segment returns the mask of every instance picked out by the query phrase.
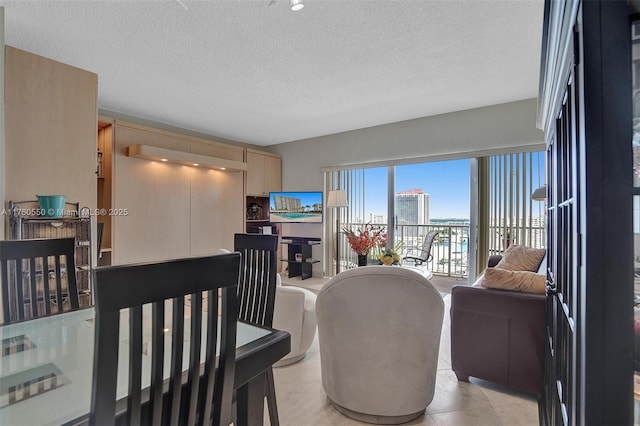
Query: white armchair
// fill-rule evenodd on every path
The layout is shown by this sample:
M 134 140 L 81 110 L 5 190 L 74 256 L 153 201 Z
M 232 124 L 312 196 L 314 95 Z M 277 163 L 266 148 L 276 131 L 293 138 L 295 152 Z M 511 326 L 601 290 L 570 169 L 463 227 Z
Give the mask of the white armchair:
M 333 406 L 344 415 L 365 422 L 381 424 L 395 424 L 404 423 L 420 416 L 431 402 L 434 395 L 440 340 L 444 311 L 444 303 L 440 294 L 423 274 L 406 268 L 386 266 L 368 266 L 353 269 L 340 273 L 326 284 L 317 296 L 317 314 L 321 361 L 322 383 L 326 394 Z
M 304 356 L 312 343 L 315 336 L 317 324 L 315 311 L 316 295 L 310 291 L 296 286 L 282 286 L 281 275 L 276 274 L 276 291 L 273 322 L 273 328 L 289 332 L 291 336 L 291 351 L 273 366 L 282 367 L 300 361 Z M 216 249 L 215 254 L 229 253 L 229 249 Z
M 278 273 L 273 324 L 273 328 L 289 332 L 291 336 L 291 351 L 278 362 L 273 367 L 280 367 L 294 363 L 302 359 L 312 343 L 315 336 L 317 323 L 315 311 L 316 295 L 311 291 L 301 288 L 293 286 L 282 286 L 280 276 Z

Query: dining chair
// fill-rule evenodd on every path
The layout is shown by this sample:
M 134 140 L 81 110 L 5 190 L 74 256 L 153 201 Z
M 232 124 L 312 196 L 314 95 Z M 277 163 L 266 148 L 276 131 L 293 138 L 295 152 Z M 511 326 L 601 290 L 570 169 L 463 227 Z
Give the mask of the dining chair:
M 0 269 L 2 293 L 3 320 L 5 324 L 13 322 L 52 314 L 79 308 L 79 299 L 76 280 L 75 255 L 75 238 L 70 238 L 50 239 L 0 240 Z
M 428 261 L 432 258 L 431 251 L 432 245 L 434 240 L 439 233 L 431 231 L 427 233 L 424 239 L 421 247 L 417 247 L 412 250 L 417 251 L 417 254 L 403 257 L 403 260 L 407 260 L 406 259 L 414 261 L 415 266 L 419 266 Z
M 237 252 L 212 256 L 180 259 L 152 263 L 98 267 L 95 271 L 95 335 L 91 411 L 89 421 L 91 425 L 135 424 L 208 425 L 227 425 L 231 423 L 231 416 L 235 369 L 235 347 L 238 316 L 237 307 L 237 287 L 240 256 Z M 119 373 L 118 351 L 128 354 L 128 372 Z M 118 375 L 126 382 L 126 396 L 122 398 L 117 393 Z M 127 308 L 129 317 L 122 313 L 126 326 L 120 327 L 121 311 Z M 188 370 L 183 371 L 183 359 L 188 353 Z M 218 292 L 221 288 L 221 309 L 218 311 Z M 165 369 L 165 348 L 170 358 Z M 165 311 L 169 308 L 171 312 L 165 319 Z
M 243 234 L 239 233 L 234 235 L 234 250 L 242 255 L 238 288 L 239 312 L 239 319 L 248 322 L 261 326 L 271 327 L 273 322 L 276 288 L 278 236 L 265 234 Z M 279 424 L 272 366 L 266 370 L 266 387 L 265 392 L 271 425 L 275 426 Z

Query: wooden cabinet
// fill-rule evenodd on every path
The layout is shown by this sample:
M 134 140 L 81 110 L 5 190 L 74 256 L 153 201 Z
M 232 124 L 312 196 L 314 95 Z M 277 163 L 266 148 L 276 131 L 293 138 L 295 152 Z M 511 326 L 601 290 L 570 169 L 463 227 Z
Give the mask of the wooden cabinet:
M 247 149 L 246 156 L 247 169 L 246 178 L 246 195 L 261 196 L 266 196 L 272 191 L 280 191 L 282 187 L 281 184 L 281 158 L 273 154 Z
M 5 190 L 5 200 L 32 200 L 36 194 L 59 194 L 93 210 L 96 206 L 96 176 L 97 74 L 83 70 L 12 47 L 5 46 L 5 92 L 4 96 L 5 110 L 5 167 L 3 171 Z
M 112 256 L 112 245 L 111 241 L 112 229 L 112 215 L 113 211 L 112 206 L 112 162 L 113 140 L 113 119 L 103 117 L 99 117 L 98 126 L 98 155 L 97 178 L 97 208 L 96 212 L 97 228 L 96 238 L 97 252 L 96 265 L 101 266 L 110 265 Z

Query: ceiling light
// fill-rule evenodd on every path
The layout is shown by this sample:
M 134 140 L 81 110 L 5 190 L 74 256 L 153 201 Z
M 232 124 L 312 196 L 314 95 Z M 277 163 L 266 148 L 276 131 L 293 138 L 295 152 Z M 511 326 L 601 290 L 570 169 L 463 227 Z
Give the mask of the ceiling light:
M 200 165 L 197 163 L 193 163 L 193 167 L 194 166 L 196 167 Z
M 304 8 L 304 3 L 303 5 L 302 0 L 291 0 L 291 10 L 294 11 L 298 11 Z
M 226 167 L 221 167 L 220 170 L 226 170 Z
M 166 162 L 169 160 L 165 158 L 162 158 L 161 160 L 162 162 Z

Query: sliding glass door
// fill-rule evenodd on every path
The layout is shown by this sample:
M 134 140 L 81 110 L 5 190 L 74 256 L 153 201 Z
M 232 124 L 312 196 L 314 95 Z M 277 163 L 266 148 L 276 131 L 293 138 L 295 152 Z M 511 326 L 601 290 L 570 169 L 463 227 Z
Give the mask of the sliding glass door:
M 326 174 L 327 190 L 341 189 L 347 192 L 350 207 L 326 212 L 334 217 L 326 222 L 332 225 L 326 236 L 340 245 L 338 251 L 333 244 L 327 244 L 325 254 L 331 266 L 326 272 L 335 271 L 337 253 L 340 271 L 357 266 L 357 259 L 342 233 L 336 233 L 336 228 L 357 230 L 368 223 L 383 227 L 389 247 L 399 247 L 400 256 L 415 254 L 428 232 L 435 231 L 439 233 L 432 250 L 432 258 L 425 266 L 436 273 L 455 276 L 466 276 L 468 259 L 470 204 L 469 198 L 470 178 L 470 160 L 450 161 L 335 171 Z M 339 220 L 335 221 L 336 214 Z
M 468 276 L 468 266 L 469 238 L 471 212 L 470 199 L 470 159 L 456 160 L 395 166 L 394 211 L 395 241 L 400 243 L 404 255 L 415 255 L 420 253 L 424 239 L 430 231 L 438 233 L 431 247 L 431 256 L 426 267 L 435 273 L 451 276 Z
M 531 199 L 532 192 L 544 185 L 544 156 L 542 152 L 525 152 L 479 158 L 367 168 L 345 169 L 326 173 L 326 190 L 341 189 L 346 191 L 350 207 L 329 211 L 325 258 L 329 259 L 327 273 L 357 267 L 357 258 L 341 231 L 346 228 L 356 230 L 368 223 L 384 227 L 388 243 L 393 247 L 399 247 L 401 257 L 418 255 L 428 232 L 437 232 L 428 261 L 422 266 L 440 275 L 474 278 L 476 271 L 474 260 L 482 270 L 489 254 L 501 253 L 508 245 L 516 243 L 541 248 L 546 240 L 545 223 L 545 202 Z M 336 251 L 335 242 L 340 245 Z

